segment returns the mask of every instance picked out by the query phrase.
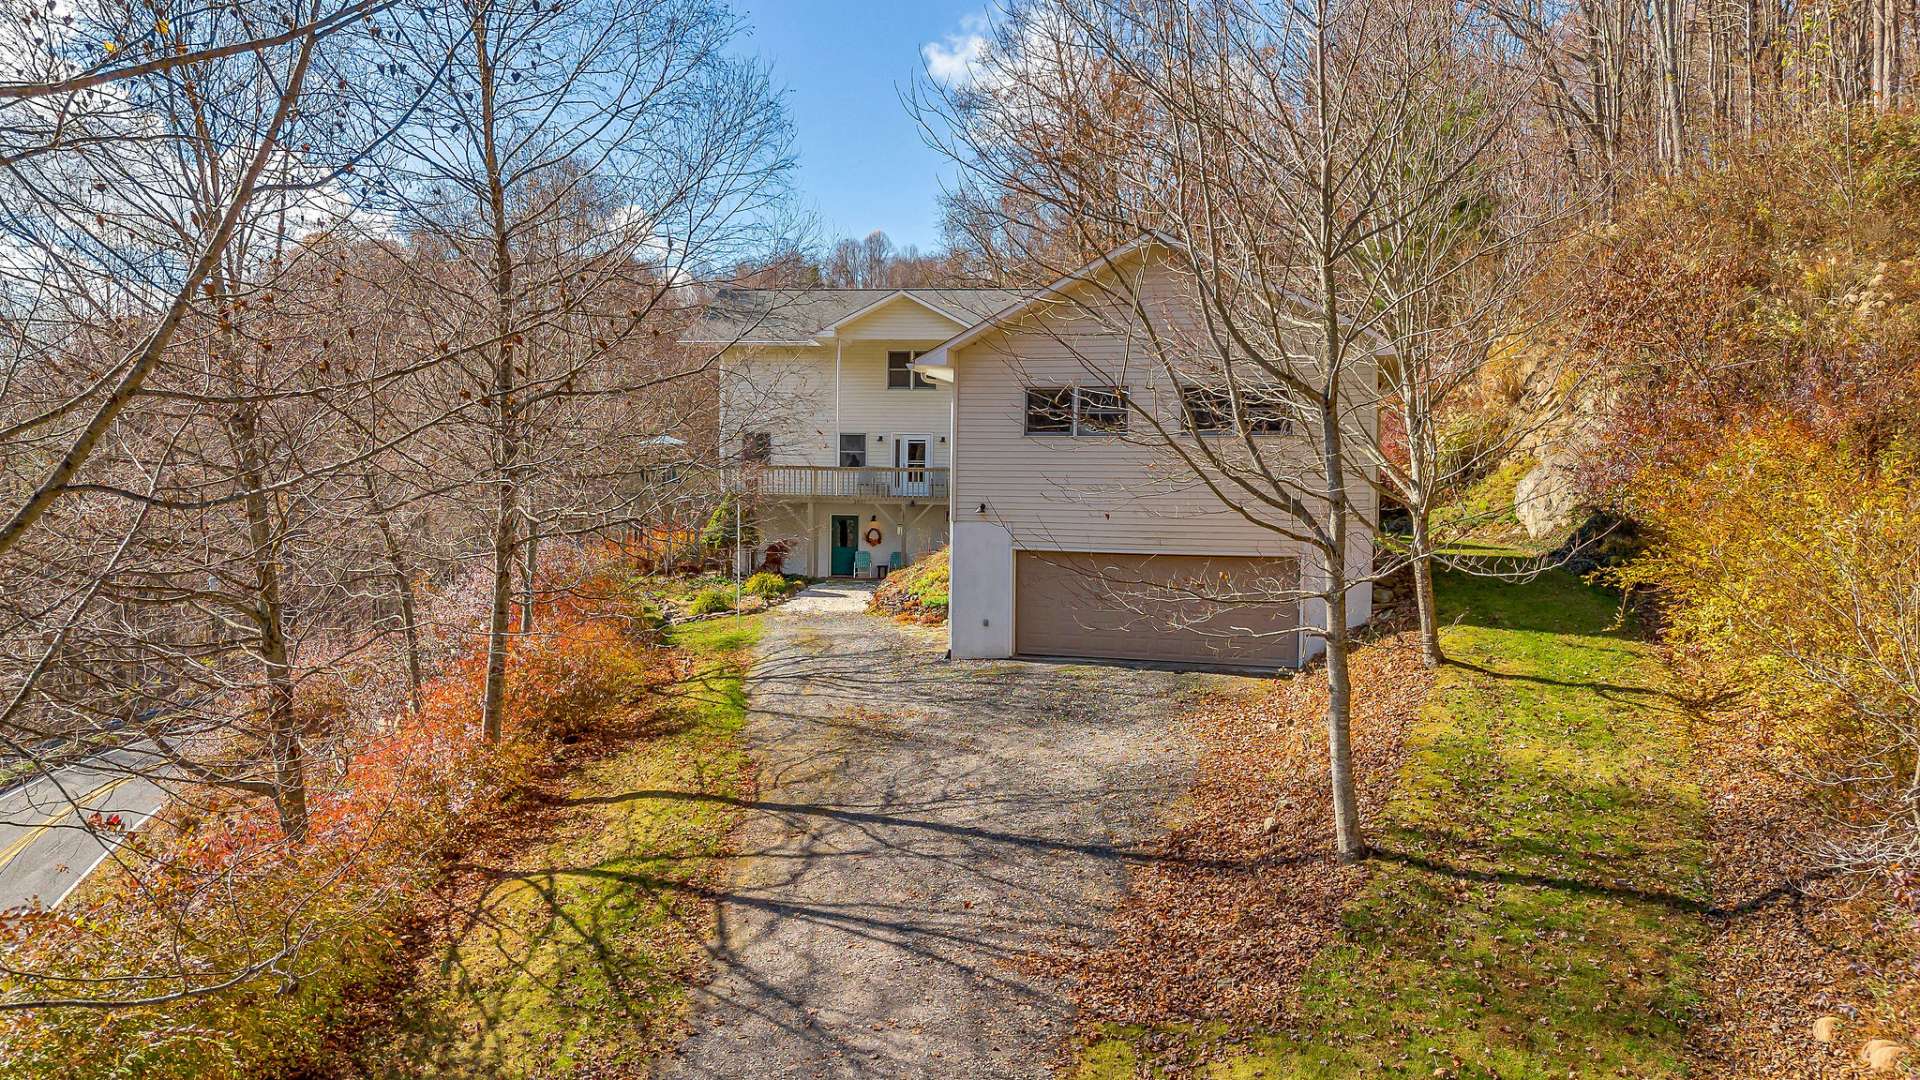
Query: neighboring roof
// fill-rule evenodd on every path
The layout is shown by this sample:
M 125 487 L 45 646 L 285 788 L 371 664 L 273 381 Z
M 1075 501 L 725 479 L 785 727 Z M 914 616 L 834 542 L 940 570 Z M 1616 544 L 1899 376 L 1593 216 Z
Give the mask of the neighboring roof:
M 765 289 L 731 288 L 720 291 L 684 340 L 701 344 L 756 344 L 813 345 L 840 325 L 897 297 L 903 296 L 949 318 L 963 329 L 1000 310 L 1024 294 L 1016 290 L 990 289 Z

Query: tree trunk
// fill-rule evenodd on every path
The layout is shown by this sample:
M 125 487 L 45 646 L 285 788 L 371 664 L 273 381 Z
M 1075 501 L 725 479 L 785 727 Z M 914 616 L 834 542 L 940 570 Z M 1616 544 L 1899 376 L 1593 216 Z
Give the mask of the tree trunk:
M 1338 138 L 1337 125 L 1323 117 L 1316 134 L 1319 138 L 1314 239 L 1324 384 L 1320 392 L 1321 462 L 1327 518 L 1325 532 L 1327 631 L 1325 636 L 1330 694 L 1326 716 L 1336 855 L 1347 864 L 1364 858 L 1365 847 L 1352 774 L 1351 733 L 1351 688 L 1348 651 L 1346 559 L 1350 512 L 1345 481 L 1343 382 L 1344 343 L 1342 293 L 1336 274 L 1336 239 L 1341 230 L 1333 141 Z M 1331 108 L 1324 0 L 1318 9 L 1314 58 L 1315 109 Z
M 1894 107 L 1897 101 L 1900 72 L 1900 8 L 1897 0 L 1871 0 L 1870 78 L 1873 103 L 1878 110 L 1885 111 Z
M 362 474 L 368 493 L 370 506 L 387 555 L 402 622 L 403 642 L 413 708 L 418 712 L 422 706 L 423 674 L 419 643 L 416 599 L 412 585 L 410 568 L 388 522 L 386 509 L 380 503 L 371 472 Z
M 285 613 L 279 577 L 279 531 L 275 526 L 266 477 L 267 454 L 261 445 L 258 402 L 244 396 L 226 420 L 236 464 L 235 480 L 245 521 L 249 555 L 255 576 L 249 616 L 258 636 L 254 651 L 261 666 L 263 741 L 274 806 L 283 834 L 296 844 L 304 842 L 307 830 L 307 803 L 304 779 L 304 757 L 285 630 Z M 222 307 L 217 344 L 226 373 L 234 388 L 245 387 L 250 381 L 239 360 L 241 345 L 232 331 L 233 313 L 227 302 L 234 292 L 225 275 L 217 271 L 208 278 L 208 291 Z
M 493 574 L 485 682 L 482 713 L 482 738 L 488 743 L 498 742 L 502 736 L 507 653 L 513 585 L 516 509 L 511 484 L 502 481 L 496 505 L 493 544 Z
M 1676 173 L 1684 160 L 1686 148 L 1685 117 L 1685 36 L 1684 11 L 1678 0 L 1659 0 L 1653 4 L 1655 61 L 1658 67 L 1658 103 L 1660 111 L 1660 150 L 1664 171 L 1669 175 Z
M 1432 573 L 1432 551 L 1425 514 L 1417 511 L 1413 515 L 1413 536 L 1410 551 L 1410 556 L 1418 618 L 1418 627 L 1423 665 L 1429 669 L 1437 669 L 1446 662 L 1438 640 L 1438 625 Z
M 537 554 L 538 535 L 533 523 L 533 516 L 529 512 L 526 516 L 528 530 L 523 545 L 522 562 L 523 596 L 518 631 L 523 635 L 532 633 L 535 625 Z
M 1364 858 L 1366 853 L 1352 771 L 1351 728 L 1352 694 L 1349 663 L 1350 655 L 1350 638 L 1347 625 L 1346 579 L 1342 566 L 1329 572 L 1328 620 L 1326 646 L 1329 699 L 1325 718 L 1328 740 L 1331 791 L 1335 831 L 1335 850 L 1340 862 L 1351 863 Z
M 277 539 L 264 482 L 264 456 L 260 450 L 255 406 L 249 401 L 238 408 L 228 424 L 240 462 L 239 476 L 256 578 L 255 603 L 265 700 L 266 748 L 273 776 L 274 801 L 283 833 L 296 844 L 305 841 L 307 823 L 306 794 L 304 788 L 304 751 L 300 736 L 284 623 L 284 609 L 278 575 Z
M 487 7 L 477 8 L 472 26 L 482 116 L 480 130 L 488 188 L 488 211 L 493 232 L 494 292 L 496 331 L 491 393 L 495 426 L 496 500 L 493 545 L 493 575 L 485 683 L 482 711 L 482 739 L 497 743 L 502 737 L 510 609 L 512 602 L 519 494 L 517 419 L 514 401 L 514 263 L 509 240 L 506 201 L 495 127 L 495 85 L 487 31 Z

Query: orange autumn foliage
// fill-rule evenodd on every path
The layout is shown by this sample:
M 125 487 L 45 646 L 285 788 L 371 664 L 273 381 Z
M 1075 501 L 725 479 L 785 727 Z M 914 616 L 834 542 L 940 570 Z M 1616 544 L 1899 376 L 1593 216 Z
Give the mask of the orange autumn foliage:
M 1628 504 L 1654 537 L 1647 555 L 1617 575 L 1622 584 L 1652 589 L 1664 602 L 1666 636 L 1679 666 L 1701 690 L 1722 692 L 1760 710 L 1778 725 L 1778 769 L 1812 779 L 1834 805 L 1833 835 L 1801 839 L 1833 863 L 1861 869 L 1895 870 L 1908 862 L 1920 809 L 1920 669 L 1920 561 L 1920 456 L 1904 441 L 1872 456 L 1828 443 L 1787 418 L 1773 417 L 1727 434 L 1716 451 L 1675 467 L 1646 469 L 1627 490 Z
M 485 677 L 482 636 L 423 688 L 422 703 L 369 730 L 316 725 L 311 757 L 309 834 L 304 844 L 288 843 L 266 803 L 233 792 L 204 794 L 175 805 L 126 843 L 119 864 L 67 907 L 0 920 L 0 948 L 11 969 L 30 973 L 8 988 L 55 996 L 87 996 L 89 979 L 149 970 L 159 948 L 186 955 L 186 979 L 171 964 L 155 991 L 222 987 L 215 993 L 114 1010 L 46 1010 L 0 1013 L 0 1076 L 124 1075 L 185 1078 L 288 1075 L 321 1058 L 325 1040 L 404 969 L 410 912 L 463 849 L 474 826 L 499 818 L 518 784 L 556 763 L 560 744 L 591 727 L 613 723 L 670 669 L 644 606 L 626 585 L 616 557 L 589 572 L 575 572 L 560 598 L 541 604 L 537 633 L 516 640 L 510 650 L 507 739 L 490 747 L 479 738 L 480 691 Z
M 1920 115 L 1897 113 L 1840 118 L 1830 127 L 1727 147 L 1720 165 L 1650 189 L 1567 256 L 1579 269 L 1580 287 L 1569 292 L 1563 322 L 1587 376 L 1611 390 L 1591 464 L 1594 482 L 1611 491 L 1647 466 L 1684 467 L 1691 456 L 1714 453 L 1722 433 L 1764 417 L 1783 419 L 1822 443 L 1850 445 L 1871 456 L 1909 431 L 1920 404 L 1920 160 Z

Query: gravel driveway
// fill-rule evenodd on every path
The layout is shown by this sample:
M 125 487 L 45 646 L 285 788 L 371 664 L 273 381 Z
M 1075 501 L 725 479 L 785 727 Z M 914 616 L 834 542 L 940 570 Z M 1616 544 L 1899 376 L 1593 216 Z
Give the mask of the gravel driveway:
M 748 727 L 763 768 L 760 800 L 750 811 L 740 869 L 722 899 L 714 981 L 695 990 L 692 1033 L 661 1071 L 670 1078 L 1047 1076 L 1070 1024 L 1070 1008 L 1053 987 L 1015 971 L 1010 961 L 1066 936 L 1097 935 L 1124 881 L 1127 865 L 1185 779 L 1190 747 L 1168 725 L 1207 677 L 1103 666 L 945 661 L 945 635 L 863 614 L 863 587 L 814 588 L 770 615 L 750 686 L 754 710 Z

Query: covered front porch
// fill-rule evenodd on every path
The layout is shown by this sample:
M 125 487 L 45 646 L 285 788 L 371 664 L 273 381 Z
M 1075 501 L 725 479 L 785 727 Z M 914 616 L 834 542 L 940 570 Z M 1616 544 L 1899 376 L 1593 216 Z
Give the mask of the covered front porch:
M 816 499 L 797 502 L 777 502 L 766 506 L 760 525 L 762 550 L 755 553 L 756 562 L 767 547 L 779 542 L 787 545 L 786 573 L 817 577 L 872 578 L 880 576 L 890 567 L 904 566 L 948 542 L 948 508 L 944 502 L 905 500 Z

